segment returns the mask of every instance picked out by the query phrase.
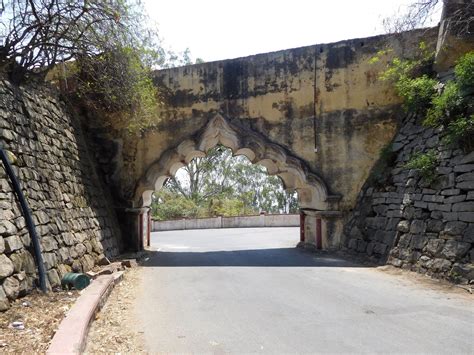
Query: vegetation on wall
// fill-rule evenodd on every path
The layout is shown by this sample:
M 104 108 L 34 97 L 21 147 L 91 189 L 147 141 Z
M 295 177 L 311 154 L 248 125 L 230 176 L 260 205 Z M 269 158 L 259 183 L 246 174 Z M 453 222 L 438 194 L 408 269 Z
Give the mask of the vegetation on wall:
M 159 93 L 153 84 L 151 75 L 152 69 L 180 64 L 190 61 L 190 54 L 188 49 L 182 55 L 164 50 L 156 28 L 152 24 L 140 0 L 120 0 L 114 1 L 92 0 L 4 0 L 0 2 L 0 73 L 6 74 L 16 84 L 33 80 L 42 81 L 46 79 L 57 83 L 65 94 L 74 104 L 84 106 L 87 112 L 109 125 L 137 133 L 156 125 L 158 120 L 157 109 L 161 102 Z
M 421 43 L 419 54 L 416 58 L 403 60 L 395 57 L 389 64 L 387 69 L 381 75 L 381 79 L 393 82 L 396 92 L 403 99 L 405 110 L 412 112 L 416 112 L 425 117 L 423 122 L 425 126 L 442 129 L 443 143 L 448 145 L 457 144 L 467 151 L 474 150 L 474 103 L 473 99 L 474 89 L 474 51 L 469 52 L 459 58 L 454 69 L 454 78 L 443 83 L 438 80 L 431 68 L 434 60 L 434 54 L 427 51 L 425 43 Z M 382 51 L 375 57 L 370 60 L 376 62 L 388 51 Z
M 421 176 L 425 182 L 430 183 L 434 182 L 436 177 L 436 168 L 438 165 L 438 161 L 435 150 L 429 150 L 428 152 L 424 153 L 417 152 L 410 157 L 409 161 L 405 164 L 405 168 L 410 169 L 414 169 L 418 170 Z
M 295 192 L 285 191 L 281 180 L 276 176 L 268 176 L 265 167 L 253 164 L 244 156 L 233 157 L 231 150 L 222 146 L 217 146 L 209 151 L 205 157 L 199 157 L 194 159 L 179 170 L 174 177 L 169 179 L 161 190 L 155 193 L 154 200 L 152 204 L 152 214 L 159 219 L 168 219 L 188 217 L 197 217 L 228 216 L 257 214 L 263 211 L 273 213 L 293 213 L 297 211 L 297 197 Z

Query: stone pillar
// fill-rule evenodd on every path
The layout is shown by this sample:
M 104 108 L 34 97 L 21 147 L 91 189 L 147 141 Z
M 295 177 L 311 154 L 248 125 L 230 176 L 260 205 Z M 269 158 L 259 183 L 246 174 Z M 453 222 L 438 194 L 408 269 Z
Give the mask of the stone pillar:
M 474 6 L 471 0 L 444 0 L 442 14 L 439 29 L 435 60 L 435 70 L 439 73 L 441 77 L 450 73 L 455 64 L 457 59 L 462 55 L 474 49 L 474 24 L 471 20 L 470 29 L 466 28 L 466 24 L 462 22 L 463 19 L 467 20 L 468 17 L 473 17 Z
M 340 241 L 343 225 L 343 214 L 339 211 L 326 211 L 307 209 L 300 209 L 300 241 L 297 245 L 314 249 L 338 249 L 340 245 Z

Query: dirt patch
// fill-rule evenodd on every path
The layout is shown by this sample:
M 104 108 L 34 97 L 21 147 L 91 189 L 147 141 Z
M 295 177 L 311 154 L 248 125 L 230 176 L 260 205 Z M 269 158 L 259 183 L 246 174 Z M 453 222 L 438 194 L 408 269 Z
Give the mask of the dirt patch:
M 133 354 L 146 353 L 145 350 L 143 334 L 137 331 L 137 321 L 134 315 L 133 304 L 136 297 L 136 287 L 139 283 L 139 279 L 140 267 L 135 267 L 127 270 L 122 281 L 113 289 L 103 309 L 97 314 L 89 332 L 85 353 L 129 353 Z
M 405 270 L 389 265 L 381 266 L 374 269 L 376 271 L 391 275 L 396 277 L 405 284 L 413 284 L 422 285 L 425 287 L 436 291 L 459 296 L 473 300 L 474 285 L 457 285 L 443 279 L 437 279 L 413 271 Z
M 45 294 L 36 291 L 23 298 L 18 299 L 11 304 L 11 308 L 5 312 L 0 313 L 0 353 L 45 353 L 60 323 L 79 295 L 79 291 L 58 291 Z

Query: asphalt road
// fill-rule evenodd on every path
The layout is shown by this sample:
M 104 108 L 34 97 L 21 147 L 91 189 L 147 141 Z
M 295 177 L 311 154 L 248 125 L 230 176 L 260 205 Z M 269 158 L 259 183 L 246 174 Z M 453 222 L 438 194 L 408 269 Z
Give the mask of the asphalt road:
M 137 324 L 144 334 L 148 351 L 162 353 L 380 353 L 419 353 L 474 354 L 474 300 L 467 295 L 445 292 L 373 268 L 363 267 L 335 258 L 319 257 L 307 251 L 294 248 L 299 237 L 297 228 L 257 228 L 249 229 L 195 230 L 152 233 L 152 245 L 157 251 L 146 263 L 136 301 Z

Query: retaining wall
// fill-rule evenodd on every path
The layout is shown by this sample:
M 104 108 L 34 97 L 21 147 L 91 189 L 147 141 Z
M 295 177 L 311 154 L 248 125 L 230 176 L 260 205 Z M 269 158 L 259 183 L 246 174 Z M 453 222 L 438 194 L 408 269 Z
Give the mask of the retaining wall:
M 104 256 L 112 257 L 119 253 L 121 237 L 110 201 L 95 170 L 95 164 L 89 155 L 79 122 L 68 113 L 58 97 L 44 87 L 16 87 L 0 77 L 0 144 L 9 154 L 15 171 L 30 207 L 41 243 L 48 280 L 50 288 L 59 286 L 61 277 L 69 271 L 84 272 L 89 270 Z M 31 291 L 37 283 L 37 268 L 30 238 L 17 200 L 3 167 L 0 163 L 0 311 L 8 309 L 10 301 Z
M 445 146 L 438 130 L 421 126 L 422 118 L 410 115 L 404 121 L 392 144 L 395 161 L 392 167 L 387 169 L 387 177 L 367 182 L 359 195 L 357 204 L 344 230 L 346 247 L 357 253 L 365 255 L 377 261 L 386 262 L 395 266 L 464 283 L 474 279 L 474 152 L 467 153 L 455 146 Z M 426 182 L 416 170 L 406 169 L 406 163 L 415 152 L 434 151 L 439 161 L 431 183 Z
M 268 215 L 246 216 L 224 217 L 189 219 L 185 219 L 161 221 L 154 220 L 152 223 L 152 231 L 183 230 L 190 229 L 207 229 L 230 228 L 261 227 L 280 227 L 299 226 L 300 220 L 299 214 L 283 214 L 281 215 Z

